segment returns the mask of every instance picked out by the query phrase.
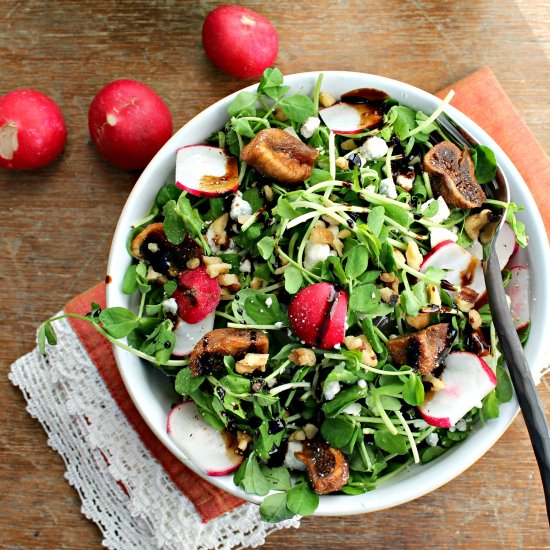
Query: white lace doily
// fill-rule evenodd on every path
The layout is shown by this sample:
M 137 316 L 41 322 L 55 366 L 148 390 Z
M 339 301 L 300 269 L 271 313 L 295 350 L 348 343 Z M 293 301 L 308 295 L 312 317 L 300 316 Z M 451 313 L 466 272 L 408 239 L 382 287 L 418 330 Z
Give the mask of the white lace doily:
M 246 504 L 205 524 L 191 502 L 180 492 L 142 442 L 114 401 L 94 365 L 67 320 L 57 321 L 58 346 L 49 348 L 45 358 L 37 349 L 13 363 L 9 377 L 13 384 L 20 388 L 28 402 L 27 411 L 41 423 L 48 435 L 48 444 L 62 456 L 67 468 L 65 477 L 78 492 L 82 502 L 82 513 L 97 524 L 104 537 L 103 546 L 119 550 L 144 548 L 219 550 L 261 546 L 270 532 L 283 528 L 300 526 L 297 518 L 273 525 L 261 522 L 257 505 Z M 127 493 L 118 484 L 123 483 Z

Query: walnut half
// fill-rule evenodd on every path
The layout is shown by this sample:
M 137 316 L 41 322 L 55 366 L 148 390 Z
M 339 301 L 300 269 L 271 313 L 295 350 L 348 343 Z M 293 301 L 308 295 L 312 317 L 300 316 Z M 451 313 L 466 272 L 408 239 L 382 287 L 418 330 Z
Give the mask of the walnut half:
M 240 159 L 255 169 L 265 177 L 271 178 L 284 184 L 293 185 L 303 181 L 309 177 L 315 161 L 319 152 L 283 130 L 272 128 L 261 130 L 241 151 Z

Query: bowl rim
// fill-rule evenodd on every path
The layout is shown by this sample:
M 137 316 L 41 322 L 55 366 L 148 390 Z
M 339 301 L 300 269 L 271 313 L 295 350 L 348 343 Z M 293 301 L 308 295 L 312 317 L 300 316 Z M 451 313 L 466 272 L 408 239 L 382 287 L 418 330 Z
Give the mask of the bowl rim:
M 329 495 L 321 497 L 319 506 L 314 515 L 348 515 L 387 509 L 421 497 L 449 482 L 462 473 L 483 456 L 504 433 L 520 410 L 514 394 L 512 401 L 502 405 L 499 417 L 482 427 L 478 425 L 467 439 L 429 464 L 409 467 L 397 476 L 399 491 L 393 489 L 395 484 L 382 484 L 374 491 L 359 495 Z M 531 225 L 528 253 L 535 247 L 537 268 L 534 282 L 550 280 L 550 256 L 547 237 L 541 217 L 534 200 L 525 182 L 511 161 L 498 145 L 483 129 L 452 105 L 447 105 L 444 111 L 478 141 L 492 148 L 496 155 L 498 163 L 510 183 L 513 196 L 519 195 L 525 209 L 523 216 Z M 188 127 L 211 115 L 227 121 L 227 106 L 241 91 L 256 91 L 257 82 L 216 101 L 193 117 L 174 134 L 158 152 L 139 177 L 124 206 L 114 232 L 108 263 L 108 273 L 112 275 L 121 264 L 121 243 L 123 250 L 134 216 L 130 217 L 130 212 L 138 202 L 143 189 L 150 180 L 154 180 L 160 165 L 181 146 Z M 265 498 L 248 494 L 233 484 L 232 476 L 210 477 L 173 444 L 164 430 L 154 423 L 133 384 L 131 366 L 141 360 L 113 345 L 116 363 L 128 393 L 143 419 L 162 444 L 199 476 L 221 489 L 250 502 L 259 503 Z M 409 84 L 382 76 L 352 71 L 310 71 L 285 75 L 285 83 L 296 89 L 315 82 L 319 74 L 323 74 L 325 83 L 329 80 L 357 81 L 357 85 L 346 85 L 347 90 L 353 87 L 397 88 L 404 103 L 412 103 L 410 98 L 435 108 L 442 100 L 432 94 Z M 539 336 L 542 329 L 538 326 L 531 333 L 526 350 L 534 377 L 540 379 L 536 364 L 550 364 L 550 340 Z M 532 287 L 538 314 L 550 311 L 550 295 L 541 283 Z M 106 290 L 108 307 L 128 304 L 122 296 L 114 278 Z M 127 266 L 131 260 L 129 256 L 122 261 Z M 445 467 L 452 462 L 456 463 L 454 468 Z M 164 180 L 155 187 L 155 191 L 163 184 Z M 474 442 L 478 445 L 471 451 Z M 533 332 L 539 337 L 534 339 Z

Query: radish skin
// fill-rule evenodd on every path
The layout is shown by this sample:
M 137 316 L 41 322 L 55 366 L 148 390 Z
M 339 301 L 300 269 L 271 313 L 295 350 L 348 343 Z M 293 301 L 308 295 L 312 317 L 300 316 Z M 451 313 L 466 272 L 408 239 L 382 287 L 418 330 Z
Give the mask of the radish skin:
M 67 134 L 66 126 L 62 112 L 53 100 L 41 92 L 30 89 L 19 89 L 6 94 L 0 98 L 0 167 L 9 170 L 22 170 L 38 168 L 51 163 L 60 155 L 65 145 Z
M 143 169 L 157 152 L 172 135 L 172 117 L 165 103 L 151 88 L 140 82 L 133 80 L 116 80 L 106 85 L 95 97 L 90 106 L 88 119 L 90 135 L 99 152 L 109 162 L 123 169 Z

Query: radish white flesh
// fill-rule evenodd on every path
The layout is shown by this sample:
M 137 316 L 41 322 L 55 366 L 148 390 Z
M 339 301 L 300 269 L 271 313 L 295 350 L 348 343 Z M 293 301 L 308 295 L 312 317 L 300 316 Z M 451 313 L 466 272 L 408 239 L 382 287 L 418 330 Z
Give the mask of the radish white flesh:
M 237 159 L 226 155 L 223 149 L 216 147 L 204 145 L 193 145 L 180 148 L 177 153 L 176 162 L 176 182 L 177 186 L 196 196 L 211 197 L 217 197 L 235 191 L 239 184 Z
M 173 355 L 178 356 L 185 356 L 190 354 L 195 346 L 204 335 L 214 329 L 215 311 L 199 322 L 194 324 L 187 323 L 178 317 L 174 331 L 176 339 L 173 351 Z
M 319 115 L 328 128 L 333 132 L 337 134 L 353 134 L 358 133 L 364 129 L 374 126 L 381 119 L 380 115 L 376 114 L 372 112 L 372 106 L 368 104 L 351 104 L 342 102 L 338 102 L 331 106 L 324 108 L 319 111 Z
M 424 273 L 429 267 L 435 267 L 447 270 L 445 280 L 456 286 L 467 286 L 472 289 L 481 294 L 485 291 L 485 286 L 483 274 L 480 261 L 466 250 L 454 242 L 449 240 L 439 244 L 428 253 L 421 266 L 420 271 Z M 465 281 L 465 274 L 470 274 L 470 280 Z
M 169 414 L 167 425 L 167 433 L 175 444 L 179 448 L 202 470 L 211 476 L 220 476 L 228 474 L 236 470 L 243 460 L 243 456 L 238 455 L 228 448 L 222 434 L 203 420 L 194 401 L 188 401 L 175 406 Z
M 528 267 L 524 266 L 515 266 L 510 269 L 511 277 L 506 288 L 506 293 L 510 298 L 510 310 L 514 324 L 518 331 L 527 327 L 530 321 L 529 301 L 530 293 L 530 275 Z
M 459 351 L 450 353 L 445 360 L 445 366 L 441 378 L 445 385 L 443 389 L 428 394 L 424 404 L 419 407 L 419 411 L 426 422 L 433 426 L 445 428 L 451 427 L 474 407 L 480 407 L 483 398 L 496 387 L 496 377 L 494 373 L 484 360 L 472 353 Z
M 506 221 L 501 228 L 497 237 L 495 245 L 495 248 L 499 262 L 500 268 L 502 271 L 508 263 L 513 254 L 517 251 L 518 246 L 516 240 L 515 235 L 509 224 Z

